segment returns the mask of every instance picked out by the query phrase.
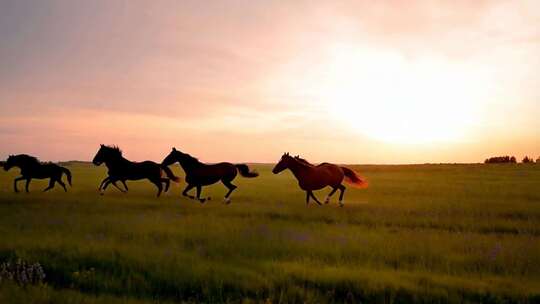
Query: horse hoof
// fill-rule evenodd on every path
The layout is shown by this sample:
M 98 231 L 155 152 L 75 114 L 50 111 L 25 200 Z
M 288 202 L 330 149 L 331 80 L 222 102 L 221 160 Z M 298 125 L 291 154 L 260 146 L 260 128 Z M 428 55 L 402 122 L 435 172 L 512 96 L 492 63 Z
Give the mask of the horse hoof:
M 206 199 L 200 199 L 200 203 L 203 204 L 205 203 Z
M 100 195 L 103 196 L 105 194 L 102 192 L 100 192 Z
M 344 203 L 341 201 L 339 201 L 339 206 L 342 207 L 344 206 Z
M 211 199 L 211 197 L 208 197 L 207 200 L 210 201 Z
M 229 198 L 225 198 L 224 201 L 225 204 L 230 204 L 231 203 L 231 199 Z

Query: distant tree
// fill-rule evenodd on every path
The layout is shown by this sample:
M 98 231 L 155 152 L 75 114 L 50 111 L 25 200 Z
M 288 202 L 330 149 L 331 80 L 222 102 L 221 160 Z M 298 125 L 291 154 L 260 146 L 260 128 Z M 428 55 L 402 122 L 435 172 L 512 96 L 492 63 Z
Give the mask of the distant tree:
M 499 156 L 497 157 L 492 157 L 485 160 L 484 163 L 488 164 L 499 163 L 516 163 L 516 158 L 513 156 Z
M 522 161 L 522 163 L 532 163 L 533 161 L 533 159 L 528 157 L 529 156 L 525 156 Z

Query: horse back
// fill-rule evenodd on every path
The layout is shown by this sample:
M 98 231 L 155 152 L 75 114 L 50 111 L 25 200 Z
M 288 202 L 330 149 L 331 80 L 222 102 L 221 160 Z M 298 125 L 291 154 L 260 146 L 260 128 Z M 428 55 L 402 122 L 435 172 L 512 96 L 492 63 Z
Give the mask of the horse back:
M 321 189 L 327 186 L 331 186 L 334 187 L 339 185 L 343 180 L 344 176 L 343 172 L 339 166 L 334 164 L 328 163 L 322 163 L 317 166 L 309 168 L 301 177 L 299 181 L 301 188 L 310 190 L 314 190 Z
M 130 161 L 124 161 L 126 162 L 117 163 L 109 167 L 109 175 L 120 178 L 131 180 L 135 180 L 147 178 L 159 178 L 161 175 L 161 165 L 155 162 L 151 161 L 134 162 Z
M 231 180 L 235 178 L 237 173 L 237 170 L 234 164 L 226 162 L 220 162 L 222 163 L 210 164 L 201 164 L 201 165 L 186 171 L 186 181 L 191 183 L 205 185 L 209 185 L 219 181 L 223 179 L 227 179 Z
M 21 170 L 21 174 L 24 176 L 29 176 L 35 178 L 41 179 L 44 178 L 57 177 L 57 176 L 62 174 L 61 166 L 58 165 L 53 163 L 47 163 L 43 164 L 40 164 L 27 168 Z

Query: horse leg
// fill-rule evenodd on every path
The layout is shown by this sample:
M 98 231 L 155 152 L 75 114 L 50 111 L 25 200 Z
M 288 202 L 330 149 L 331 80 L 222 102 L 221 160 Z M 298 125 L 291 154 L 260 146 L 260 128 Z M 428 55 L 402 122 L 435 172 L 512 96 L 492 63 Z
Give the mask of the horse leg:
M 168 192 L 170 185 L 170 180 L 167 178 L 161 178 L 161 182 L 164 183 L 165 183 L 165 187 L 164 192 Z
M 121 181 L 123 185 L 125 188 L 126 193 L 128 191 L 129 191 L 128 187 L 125 180 L 123 180 Z
M 327 196 L 324 202 L 326 204 L 328 204 L 330 201 L 331 196 L 338 190 L 338 187 L 334 187 L 332 190 Z
M 120 191 L 123 193 L 127 192 L 126 191 L 120 188 L 116 182 L 118 181 L 116 180 L 110 182 L 114 185 L 112 186 L 114 186 Z
M 310 196 L 310 191 L 306 191 L 306 206 L 310 205 L 309 204 Z
M 20 176 L 22 177 L 15 178 L 14 181 L 14 190 L 17 194 L 19 192 L 17 188 L 17 182 L 21 180 L 25 179 L 27 178 Z
M 28 194 L 29 192 L 29 187 L 31 179 L 32 178 L 27 178 L 26 181 L 25 189 Z
M 226 181 L 222 180 L 222 182 L 229 190 L 225 196 L 224 203 L 229 204 L 231 203 L 231 201 L 229 197 L 233 191 L 237 188 L 237 186 L 232 184 L 231 181 Z
M 342 207 L 344 206 L 343 199 L 344 193 L 346 188 L 344 187 L 346 186 L 340 185 L 339 186 L 340 191 L 339 202 L 339 206 Z
M 204 203 L 206 200 L 206 198 L 201 198 L 200 196 L 202 188 L 202 186 L 201 185 L 197 185 L 196 188 L 196 196 L 198 200 L 202 203 Z
M 309 191 L 311 197 L 315 200 L 318 205 L 322 205 L 320 201 L 316 198 L 312 191 Z
M 100 195 L 104 195 L 104 192 L 106 189 L 111 183 L 111 179 L 109 177 L 107 178 L 106 179 L 105 184 L 103 186 L 101 190 Z
M 50 179 L 48 187 L 43 190 L 43 192 L 45 192 L 53 188 L 55 183 L 55 179 L 51 178 Z
M 160 178 L 158 179 L 152 179 L 150 180 L 158 189 L 157 197 L 159 197 L 163 189 L 163 186 L 161 182 Z
M 60 178 L 59 178 L 55 181 L 58 183 L 62 186 L 65 191 L 66 193 L 67 191 L 67 189 L 65 183 L 62 182 Z
M 195 186 L 191 184 L 188 184 L 184 190 L 183 189 L 182 195 L 191 198 L 189 199 L 194 199 L 195 197 L 191 195 L 190 196 L 187 192 L 194 188 Z
M 99 189 L 98 187 L 98 191 L 100 191 L 101 193 L 102 188 L 106 182 L 107 182 L 111 179 L 109 177 L 105 177 L 107 178 L 104 178 L 100 184 Z

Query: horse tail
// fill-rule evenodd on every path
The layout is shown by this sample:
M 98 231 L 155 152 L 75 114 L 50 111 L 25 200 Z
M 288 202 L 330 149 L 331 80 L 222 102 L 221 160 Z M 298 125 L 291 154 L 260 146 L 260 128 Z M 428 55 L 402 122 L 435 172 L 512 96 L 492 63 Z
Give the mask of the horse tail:
M 254 171 L 250 171 L 249 167 L 245 164 L 235 164 L 235 166 L 240 174 L 244 177 L 251 178 L 257 177 L 259 174 L 258 172 Z
M 180 178 L 179 178 L 173 174 L 172 170 L 169 167 L 165 166 L 161 166 L 161 169 L 164 171 L 168 178 L 177 183 L 180 182 Z
M 367 180 L 359 176 L 359 174 L 352 170 L 348 168 L 344 167 L 340 167 L 343 171 L 345 176 L 345 180 L 346 182 L 354 187 L 359 188 L 367 188 L 368 184 Z
M 62 172 L 67 175 L 67 180 L 70 186 L 72 186 L 72 175 L 70 170 L 64 167 L 60 167 Z

